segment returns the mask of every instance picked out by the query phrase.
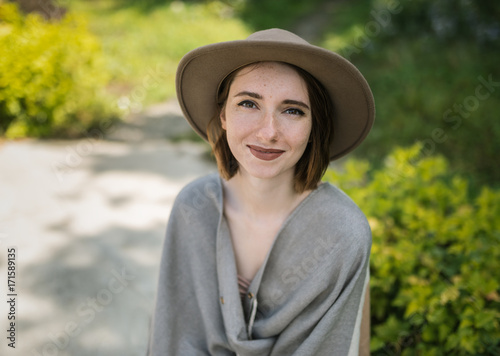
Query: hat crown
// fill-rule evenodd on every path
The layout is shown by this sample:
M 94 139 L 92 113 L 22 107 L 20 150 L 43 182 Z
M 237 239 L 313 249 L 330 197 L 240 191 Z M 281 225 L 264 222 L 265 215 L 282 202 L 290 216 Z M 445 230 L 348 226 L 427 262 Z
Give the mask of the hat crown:
M 256 32 L 247 37 L 247 40 L 252 41 L 267 41 L 284 42 L 288 42 L 297 44 L 301 44 L 310 45 L 307 41 L 298 36 L 291 32 L 280 29 L 274 28 L 272 29 L 264 30 Z

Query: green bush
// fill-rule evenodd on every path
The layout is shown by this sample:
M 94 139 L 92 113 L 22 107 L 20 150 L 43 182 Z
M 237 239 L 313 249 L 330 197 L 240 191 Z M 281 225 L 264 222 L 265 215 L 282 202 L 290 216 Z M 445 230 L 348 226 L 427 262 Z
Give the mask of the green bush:
M 467 176 L 474 188 L 485 184 L 498 186 L 500 171 L 498 152 L 500 148 L 500 121 L 498 115 L 500 104 L 500 53 L 498 24 L 490 19 L 500 12 L 500 2 L 487 2 L 436 0 L 403 1 L 381 0 L 362 0 L 358 2 L 344 2 L 338 4 L 337 16 L 326 32 L 321 45 L 338 52 L 351 59 L 365 76 L 370 84 L 375 98 L 377 113 L 376 123 L 365 143 L 356 153 L 377 163 L 392 150 L 393 145 L 408 146 L 418 141 L 423 143 L 421 155 L 428 156 L 438 153 L 445 156 L 450 164 L 450 168 Z
M 367 215 L 373 232 L 373 243 L 371 259 L 371 292 L 372 328 L 371 349 L 373 355 L 498 355 L 500 350 L 500 282 L 498 278 L 500 266 L 500 192 L 484 186 L 479 195 L 471 198 L 466 180 L 456 175 L 450 175 L 447 161 L 441 156 L 424 157 L 420 154 L 421 146 L 416 145 L 408 149 L 397 149 L 386 159 L 383 168 L 373 170 L 366 161 L 348 160 L 342 172 L 328 171 L 325 177 L 348 193 Z
M 465 42 L 450 44 L 439 50 L 440 44 L 429 41 L 415 41 L 396 40 L 379 52 L 368 54 L 359 63 L 362 72 L 367 72 L 367 77 L 373 91 L 377 105 L 377 122 L 374 127 L 373 136 L 362 150 L 372 159 L 381 154 L 384 156 L 390 152 L 392 145 L 409 145 L 416 141 L 423 142 L 421 154 L 426 156 L 438 153 L 444 155 L 456 171 L 475 176 L 475 185 L 488 184 L 497 184 L 500 176 L 500 165 L 497 164 L 500 147 L 500 123 L 498 119 L 500 74 L 497 63 L 500 56 L 500 52 L 492 50 L 488 55 L 470 43 Z
M 115 114 L 106 100 L 104 90 L 109 80 L 103 65 L 99 41 L 87 31 L 85 21 L 80 17 L 68 15 L 58 22 L 49 22 L 34 14 L 22 15 L 13 3 L 0 4 L 0 47 L 4 49 L 0 61 L 0 133 L 9 138 L 27 137 L 80 136 L 89 129 L 106 127 Z M 104 119 L 107 123 L 102 125 Z

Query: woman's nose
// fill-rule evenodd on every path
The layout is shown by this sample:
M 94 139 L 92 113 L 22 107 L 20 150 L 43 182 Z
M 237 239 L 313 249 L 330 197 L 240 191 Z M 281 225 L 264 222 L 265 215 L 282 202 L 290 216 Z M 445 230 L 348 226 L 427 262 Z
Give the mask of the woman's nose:
M 262 118 L 260 126 L 258 131 L 258 135 L 263 139 L 269 141 L 274 141 L 277 139 L 279 131 L 278 128 L 278 123 L 276 118 L 273 113 L 265 113 Z

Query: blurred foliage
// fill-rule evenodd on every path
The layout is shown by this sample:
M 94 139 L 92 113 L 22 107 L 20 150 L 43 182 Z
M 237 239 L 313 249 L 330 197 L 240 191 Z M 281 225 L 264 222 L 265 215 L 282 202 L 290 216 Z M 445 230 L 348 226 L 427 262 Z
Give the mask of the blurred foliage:
M 332 21 L 320 44 L 345 56 L 357 66 L 367 79 L 375 96 L 377 115 L 374 127 L 364 144 L 356 151 L 356 155 L 381 163 L 380 158 L 389 153 L 394 145 L 407 145 L 418 141 L 422 143 L 421 156 L 430 156 L 439 153 L 445 155 L 453 170 L 467 176 L 474 188 L 487 184 L 498 186 L 500 181 L 500 167 L 497 153 L 500 149 L 500 68 L 498 64 L 500 57 L 500 3 L 483 1 L 442 0 L 434 1 L 427 0 L 411 1 L 366 0 L 355 3 L 339 3 L 335 13 L 339 20 Z
M 373 129 L 365 142 L 356 150 L 355 155 L 367 157 L 376 164 L 396 145 L 407 145 L 419 141 L 423 143 L 421 156 L 444 154 L 450 162 L 450 169 L 466 175 L 475 189 L 483 184 L 500 185 L 500 169 L 496 154 L 500 149 L 500 121 L 498 115 L 500 104 L 500 76 L 499 19 L 500 3 L 483 0 L 474 1 L 462 0 L 361 0 L 354 2 L 326 0 L 271 1 L 259 0 L 187 0 L 183 1 L 135 0 L 70 0 L 64 3 L 72 13 L 82 14 L 89 19 L 89 28 L 102 42 L 105 70 L 112 79 L 106 89 L 125 115 L 131 111 L 140 111 L 144 106 L 175 96 L 175 74 L 177 63 L 186 52 L 204 44 L 244 38 L 254 30 L 275 27 L 298 31 L 317 27 L 313 42 L 343 54 L 358 67 L 370 83 L 376 100 L 377 118 Z
M 130 111 L 140 111 L 144 106 L 175 97 L 175 74 L 178 63 L 184 54 L 197 47 L 214 42 L 240 39 L 248 36 L 249 32 L 241 20 L 236 19 L 234 10 L 228 5 L 218 1 L 203 2 L 191 1 L 138 2 L 123 0 L 95 1 L 91 2 L 78 0 L 69 3 L 69 8 L 73 11 L 83 14 L 90 19 L 89 27 L 101 40 L 105 56 L 107 71 L 112 77 L 112 85 L 107 89 L 114 95 L 120 98 L 118 102 L 125 114 Z
M 422 0 L 414 1 L 402 0 L 397 2 L 402 10 L 389 24 L 386 35 L 390 37 L 418 37 L 429 36 L 444 42 L 458 39 L 468 41 L 487 46 L 499 46 L 500 26 L 500 7 L 498 2 L 487 0 Z M 394 0 L 372 0 L 374 9 L 382 9 L 390 7 Z
M 276 27 L 292 30 L 300 19 L 316 11 L 318 7 L 326 2 L 323 0 L 304 0 L 300 1 L 278 0 L 269 1 L 267 0 L 225 0 L 237 9 L 239 17 L 251 26 L 253 31 L 261 30 Z
M 500 191 L 485 187 L 474 197 L 469 193 L 467 180 L 458 175 L 449 173 L 449 165 L 442 156 L 422 157 L 419 152 L 423 148 L 417 144 L 407 149 L 396 149 L 386 158 L 382 167 L 376 170 L 366 161 L 348 160 L 340 173 L 329 169 L 325 177 L 345 191 L 360 207 L 368 217 L 373 235 L 371 266 L 371 291 L 372 331 L 371 349 L 373 355 L 498 355 L 500 351 L 500 283 L 498 276 L 500 265 Z
M 82 18 L 74 15 L 69 15 L 59 22 L 47 22 L 41 16 L 34 14 L 23 16 L 14 3 L 0 4 L 0 48 L 4 49 L 0 61 L 0 131 L 8 138 L 16 138 L 29 136 L 42 137 L 64 136 L 69 137 L 83 136 L 84 132 L 92 128 L 104 128 L 100 121 L 105 119 L 107 127 L 115 114 L 104 99 L 104 90 L 109 78 L 103 66 L 99 41 L 89 33 Z
M 499 118 L 500 98 L 500 72 L 497 64 L 500 55 L 487 55 L 472 44 L 458 42 L 451 44 L 445 48 L 439 48 L 438 44 L 421 40 L 412 41 L 396 40 L 383 50 L 367 54 L 356 63 L 371 85 L 376 100 L 377 116 L 373 131 L 364 145 L 360 147 L 358 154 L 374 160 L 390 151 L 393 145 L 403 145 L 418 141 L 423 143 L 421 154 L 427 156 L 439 153 L 444 154 L 451 162 L 453 169 L 463 173 L 470 172 L 469 178 L 475 180 L 474 185 L 498 183 L 500 176 L 500 167 L 497 153 L 500 149 L 500 122 Z

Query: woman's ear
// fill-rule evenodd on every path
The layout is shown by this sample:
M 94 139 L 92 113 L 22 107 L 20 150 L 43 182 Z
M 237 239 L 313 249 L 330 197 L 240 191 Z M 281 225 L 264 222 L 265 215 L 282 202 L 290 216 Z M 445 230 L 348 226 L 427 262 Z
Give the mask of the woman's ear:
M 223 130 L 226 130 L 226 121 L 225 112 L 225 108 L 223 107 L 221 111 L 220 116 L 221 126 Z

